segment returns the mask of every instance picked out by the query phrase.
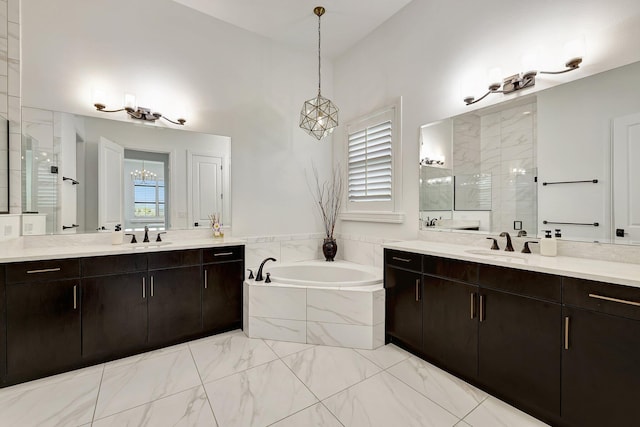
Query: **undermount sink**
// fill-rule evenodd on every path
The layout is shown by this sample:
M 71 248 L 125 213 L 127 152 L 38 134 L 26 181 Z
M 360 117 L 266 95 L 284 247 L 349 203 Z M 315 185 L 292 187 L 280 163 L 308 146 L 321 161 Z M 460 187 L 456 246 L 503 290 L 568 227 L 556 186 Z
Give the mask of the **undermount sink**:
M 153 241 L 155 242 L 145 242 L 139 243 L 129 244 L 130 249 L 138 249 L 153 248 L 160 247 L 168 245 L 169 245 L 173 242 L 157 242 Z
M 478 255 L 492 258 L 497 259 L 501 259 L 515 261 L 526 261 L 527 257 L 519 253 L 510 252 L 494 250 L 484 249 L 470 249 L 465 251 L 466 253 L 474 255 Z

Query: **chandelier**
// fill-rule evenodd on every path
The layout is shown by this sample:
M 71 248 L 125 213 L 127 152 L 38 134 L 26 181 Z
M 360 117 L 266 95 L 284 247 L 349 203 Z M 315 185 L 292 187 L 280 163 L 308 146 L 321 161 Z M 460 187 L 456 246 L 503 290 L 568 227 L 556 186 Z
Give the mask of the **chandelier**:
M 136 169 L 129 174 L 131 174 L 131 178 L 135 181 L 142 181 L 143 183 L 149 180 L 151 181 L 156 179 L 157 175 L 157 174 L 145 169 L 144 166 L 144 160 L 142 163 L 142 169 L 140 170 Z
M 320 25 L 321 17 L 325 12 L 324 7 L 319 6 L 314 9 L 314 13 L 318 18 L 318 96 L 304 102 L 300 115 L 300 122 L 299 126 L 311 135 L 320 140 L 331 133 L 338 125 L 338 108 L 329 99 L 325 98 L 321 95 L 321 37 Z

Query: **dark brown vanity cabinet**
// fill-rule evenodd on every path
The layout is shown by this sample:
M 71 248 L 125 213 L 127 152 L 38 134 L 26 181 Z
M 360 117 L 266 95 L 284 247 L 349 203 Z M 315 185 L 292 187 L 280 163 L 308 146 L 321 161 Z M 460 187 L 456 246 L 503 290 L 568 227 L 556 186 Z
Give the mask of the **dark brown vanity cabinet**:
M 570 426 L 590 427 L 638 425 L 637 409 L 640 398 L 640 289 L 578 279 L 564 278 L 564 305 L 562 319 L 564 332 L 562 346 L 562 419 Z
M 244 245 L 209 249 L 193 249 L 14 263 L 0 266 L 0 387 L 153 349 L 241 326 L 242 308 L 242 287 L 244 263 Z M 203 275 L 203 257 L 206 264 Z
M 559 344 L 562 336 L 561 321 L 561 277 L 552 275 L 487 265 L 479 265 L 480 294 L 478 311 L 479 319 L 478 352 L 479 356 L 478 373 L 479 381 L 491 391 L 504 398 L 546 415 L 560 415 L 560 364 L 561 350 Z
M 86 258 L 80 259 L 83 274 L 82 285 L 82 324 L 83 328 L 82 351 L 83 358 L 88 361 L 106 356 L 124 355 L 145 347 L 147 343 L 148 312 L 147 305 L 147 254 L 136 254 Z
M 81 344 L 80 287 L 80 269 L 78 260 L 48 260 L 10 264 L 5 266 L 6 276 L 5 296 L 6 310 L 6 378 L 13 382 L 26 380 L 62 371 L 79 363 L 81 356 Z
M 476 284 L 478 272 L 477 264 L 462 261 L 439 258 L 425 255 L 423 263 L 425 275 L 423 277 L 424 288 L 423 307 L 423 352 L 426 357 L 444 367 L 466 378 L 475 378 L 477 374 L 478 352 L 478 304 L 479 288 Z
M 149 281 L 148 285 L 149 339 L 150 344 L 159 344 L 172 343 L 188 337 L 200 334 L 202 329 L 201 292 L 201 270 L 200 249 L 183 251 L 154 253 L 149 255 Z
M 227 247 L 207 249 L 203 250 L 202 314 L 203 328 L 205 332 L 216 332 L 240 327 L 242 323 L 242 285 L 244 278 L 244 246 Z
M 418 351 L 422 351 L 422 340 L 423 304 L 422 299 L 424 292 L 422 280 L 422 255 L 398 251 L 387 250 L 383 253 L 385 258 L 384 283 L 386 291 L 386 342 L 393 342 L 398 339 L 404 345 Z

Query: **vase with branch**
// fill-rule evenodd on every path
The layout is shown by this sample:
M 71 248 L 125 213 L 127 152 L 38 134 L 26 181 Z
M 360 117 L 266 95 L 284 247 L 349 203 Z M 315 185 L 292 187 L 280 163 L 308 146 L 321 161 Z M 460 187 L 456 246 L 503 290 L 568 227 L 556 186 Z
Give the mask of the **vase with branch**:
M 334 261 L 338 247 L 334 235 L 335 227 L 342 201 L 343 189 L 343 182 L 340 167 L 338 166 L 332 168 L 332 173 L 328 180 L 321 183 L 317 169 L 313 166 L 314 183 L 311 189 L 323 223 L 325 231 L 325 236 L 322 248 L 326 261 Z

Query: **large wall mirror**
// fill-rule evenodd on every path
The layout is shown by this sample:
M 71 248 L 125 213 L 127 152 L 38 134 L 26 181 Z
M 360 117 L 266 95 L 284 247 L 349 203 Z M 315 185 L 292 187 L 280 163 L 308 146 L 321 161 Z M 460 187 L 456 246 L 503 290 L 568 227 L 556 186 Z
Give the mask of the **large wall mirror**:
M 607 243 L 640 244 L 640 170 L 636 167 L 640 161 L 640 62 L 628 65 L 494 105 L 490 107 L 422 126 L 420 130 L 420 181 L 419 185 L 420 229 L 477 231 L 487 233 L 506 231 L 516 234 L 526 231 L 527 235 L 540 236 L 543 230 L 561 229 L 563 238 L 569 240 Z
M 182 229 L 209 226 L 209 217 L 214 214 L 220 217 L 224 226 L 230 226 L 230 138 L 167 128 L 145 124 L 139 124 L 24 107 L 22 119 L 22 173 L 23 235 L 96 232 L 112 230 L 119 224 L 124 230 L 138 230 L 147 227 L 153 230 Z
M 9 213 L 9 129 L 8 120 L 4 117 L 0 116 L 0 214 L 4 214 Z

